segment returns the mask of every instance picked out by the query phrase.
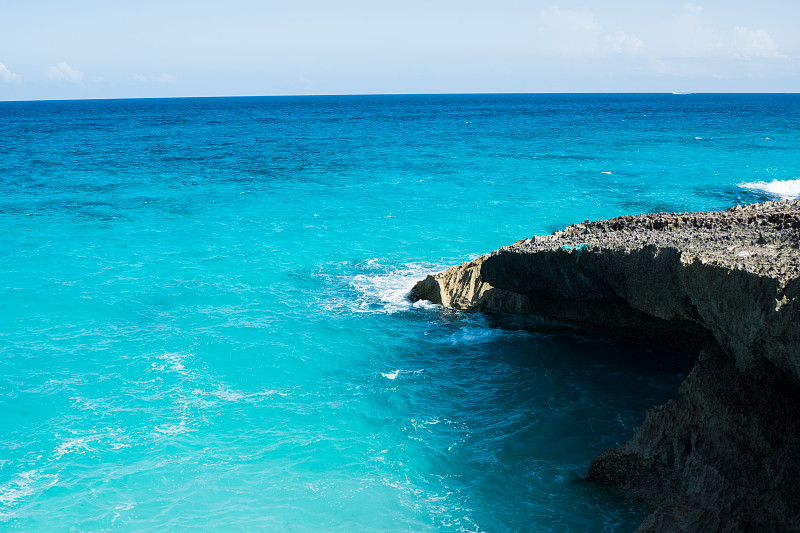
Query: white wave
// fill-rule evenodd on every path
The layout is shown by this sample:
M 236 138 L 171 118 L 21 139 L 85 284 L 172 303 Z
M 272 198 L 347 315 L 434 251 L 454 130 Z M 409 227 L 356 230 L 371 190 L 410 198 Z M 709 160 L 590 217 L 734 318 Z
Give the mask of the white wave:
M 60 471 L 64 469 L 64 455 L 94 455 L 104 448 L 118 450 L 129 446 L 126 440 L 131 438 L 124 430 L 117 428 L 107 428 L 105 429 L 94 429 L 92 433 L 79 436 L 73 432 L 68 436 L 57 436 L 60 441 L 49 453 L 32 454 L 24 459 L 23 463 L 32 466 L 28 470 L 17 473 L 5 480 L 0 480 L 0 523 L 15 516 L 14 508 L 36 498 L 58 483 Z M 0 467 L 5 466 L 8 460 L 0 460 Z
M 245 393 L 218 385 L 216 389 L 207 393 L 200 391 L 195 391 L 210 399 L 205 402 L 212 406 L 217 404 L 216 400 L 227 403 L 247 402 L 252 403 L 258 402 L 260 398 L 267 397 L 277 394 L 286 396 L 286 393 L 280 393 L 276 390 L 267 390 L 251 393 Z
M 40 494 L 56 484 L 59 479 L 58 475 L 45 473 L 37 469 L 33 469 L 27 471 L 18 473 L 11 479 L 0 486 L 0 503 L 4 506 L 8 506 L 17 502 L 22 499 Z M 9 515 L 0 511 L 0 517 Z
M 222 401 L 227 402 L 237 402 L 242 400 L 246 397 L 243 393 L 226 388 L 222 388 L 221 386 L 215 391 L 211 393 Z
M 135 508 L 135 504 L 131 502 L 126 502 L 126 503 L 115 506 L 115 513 L 111 521 L 112 526 L 116 520 L 121 517 L 121 512 L 129 511 Z
M 188 421 L 186 417 L 182 417 L 177 423 L 163 423 L 154 428 L 155 433 L 165 436 L 173 436 L 181 434 L 188 433 L 193 429 L 189 427 Z
M 456 332 L 444 338 L 443 341 L 454 346 L 480 344 L 488 343 L 505 333 L 502 330 L 485 326 L 463 326 Z
M 54 459 L 57 460 L 61 458 L 64 454 L 73 453 L 82 454 L 88 452 L 93 452 L 97 450 L 89 446 L 90 441 L 98 439 L 96 435 L 92 437 L 79 437 L 66 440 L 59 445 L 55 452 Z
M 441 271 L 444 267 L 434 267 L 416 264 L 405 264 L 395 269 L 374 274 L 359 274 L 354 276 L 350 282 L 359 295 L 355 304 L 355 310 L 363 312 L 379 312 L 392 313 L 408 310 L 414 307 L 434 307 L 430 302 L 410 302 L 407 297 L 409 293 L 416 283 L 428 275 Z
M 186 368 L 184 364 L 187 357 L 186 355 L 178 353 L 164 353 L 158 357 L 165 362 L 162 364 L 155 363 L 150 364 L 152 369 L 158 372 L 173 372 L 184 377 L 191 377 L 191 372 Z
M 381 376 L 385 378 L 390 380 L 394 380 L 398 378 L 401 374 L 406 375 L 415 375 L 419 374 L 423 372 L 423 370 L 404 370 L 396 369 L 390 372 L 382 373 L 381 372 Z
M 758 192 L 764 192 L 783 199 L 800 199 L 800 178 L 786 180 L 772 180 L 771 182 L 763 181 L 748 182 L 740 183 L 738 187 Z
M 480 313 L 461 316 L 461 326 L 450 334 L 440 337 L 437 342 L 454 346 L 461 346 L 485 344 L 493 342 L 499 339 L 519 338 L 526 337 L 530 334 L 523 329 L 510 329 L 499 327 L 490 323 L 486 316 Z

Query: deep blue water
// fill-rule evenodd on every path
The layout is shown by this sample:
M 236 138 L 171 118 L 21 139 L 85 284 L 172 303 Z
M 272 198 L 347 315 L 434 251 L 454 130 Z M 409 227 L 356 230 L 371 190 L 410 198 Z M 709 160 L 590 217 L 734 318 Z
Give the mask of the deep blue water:
M 451 95 L 176 99 L 0 103 L 0 527 L 7 530 L 152 531 L 195 529 L 232 531 L 632 531 L 648 512 L 631 498 L 582 482 L 591 457 L 631 437 L 646 409 L 673 398 L 687 368 L 670 354 L 586 337 L 575 331 L 409 304 L 403 297 L 418 278 L 528 236 L 547 233 L 574 222 L 649 211 L 707 210 L 800 193 L 800 95 Z

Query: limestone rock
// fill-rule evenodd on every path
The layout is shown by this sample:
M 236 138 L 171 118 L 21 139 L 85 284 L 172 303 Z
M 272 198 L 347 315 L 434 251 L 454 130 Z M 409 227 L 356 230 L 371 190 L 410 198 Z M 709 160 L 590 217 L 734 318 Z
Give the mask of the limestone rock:
M 549 236 L 526 239 L 419 282 L 409 297 L 429 300 L 456 309 L 535 315 L 615 336 L 672 342 L 678 348 L 704 354 L 680 389 L 681 398 L 650 412 L 633 440 L 594 459 L 587 479 L 620 486 L 640 495 L 657 509 L 642 525 L 639 531 L 800 531 L 800 427 L 800 295 L 800 202 L 782 201 L 735 207 L 722 212 L 650 214 L 573 225 Z

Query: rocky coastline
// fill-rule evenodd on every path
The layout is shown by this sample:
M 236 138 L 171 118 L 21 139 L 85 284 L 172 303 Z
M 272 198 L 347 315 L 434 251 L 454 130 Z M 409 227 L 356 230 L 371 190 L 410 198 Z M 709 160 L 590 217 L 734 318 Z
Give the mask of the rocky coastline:
M 649 214 L 576 224 L 547 236 L 528 238 L 418 282 L 408 297 L 413 300 L 425 299 L 454 309 L 538 316 L 611 336 L 669 345 L 696 357 L 695 366 L 680 388 L 678 398 L 649 412 L 632 440 L 593 459 L 586 479 L 626 489 L 645 500 L 654 510 L 639 528 L 640 532 L 695 531 L 800 531 L 800 339 L 800 201 L 775 201 L 736 207 L 720 212 Z

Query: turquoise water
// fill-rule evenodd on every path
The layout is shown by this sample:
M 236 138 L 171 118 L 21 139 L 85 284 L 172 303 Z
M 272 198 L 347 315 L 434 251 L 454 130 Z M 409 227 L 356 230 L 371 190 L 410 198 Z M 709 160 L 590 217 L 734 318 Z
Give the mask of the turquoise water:
M 633 531 L 647 512 L 637 501 L 582 481 L 591 457 L 631 437 L 646 409 L 674 397 L 687 365 L 670 354 L 586 337 L 581 331 L 458 312 L 404 300 L 412 284 L 423 276 L 531 235 L 547 233 L 574 222 L 648 211 L 720 209 L 742 202 L 800 195 L 800 97 L 791 95 L 465 95 L 184 99 L 0 103 L 0 303 L 0 522 L 5 530 L 152 531 L 196 529 L 223 531 Z

